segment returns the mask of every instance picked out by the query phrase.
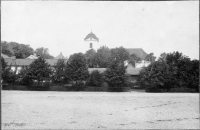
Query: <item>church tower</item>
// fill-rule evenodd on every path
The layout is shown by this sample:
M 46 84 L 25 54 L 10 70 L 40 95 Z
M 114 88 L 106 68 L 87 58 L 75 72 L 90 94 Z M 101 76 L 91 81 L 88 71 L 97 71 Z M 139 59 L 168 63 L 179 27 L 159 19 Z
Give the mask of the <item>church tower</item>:
M 87 45 L 86 45 L 88 49 L 86 50 L 93 49 L 97 51 L 98 48 L 99 50 L 100 46 L 99 44 L 98 41 L 99 43 L 99 38 L 97 38 L 97 36 L 91 31 L 92 32 L 88 34 L 84 39 L 84 41 L 85 41 Z

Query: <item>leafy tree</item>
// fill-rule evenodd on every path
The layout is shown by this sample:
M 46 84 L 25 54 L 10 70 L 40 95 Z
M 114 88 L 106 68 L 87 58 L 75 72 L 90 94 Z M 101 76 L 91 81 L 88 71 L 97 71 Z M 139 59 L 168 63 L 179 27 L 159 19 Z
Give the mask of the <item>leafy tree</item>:
M 2 77 L 3 83 L 7 83 L 11 84 L 15 83 L 16 77 L 16 75 L 15 74 L 7 64 L 3 58 L 2 56 L 1 59 L 1 63 Z
M 13 51 L 9 44 L 7 42 L 3 41 L 3 43 L 1 40 L 2 49 L 2 53 L 10 57 L 14 56 Z
M 70 81 L 75 81 L 77 87 L 79 81 L 84 81 L 88 78 L 89 74 L 87 66 L 86 61 L 84 54 L 80 53 L 76 53 L 72 55 L 69 58 L 68 63 L 67 61 L 67 66 L 65 72 L 65 80 Z
M 158 60 L 158 61 L 162 62 L 163 60 L 165 63 L 167 55 L 165 52 L 163 54 L 162 52 Z
M 198 67 L 199 65 L 199 61 L 197 60 L 193 60 L 191 61 L 186 55 L 185 57 L 182 53 L 176 52 L 174 52 L 172 53 L 167 54 L 165 60 L 163 58 L 159 58 L 159 60 L 152 63 L 147 67 L 143 69 L 140 73 L 138 82 L 139 81 L 141 85 L 141 86 L 145 87 L 147 91 L 163 91 L 161 90 L 170 91 L 194 91 L 198 92 L 199 90 L 198 83 L 199 79 L 198 74 L 199 76 L 199 71 Z
M 18 79 L 21 85 L 25 85 L 29 86 L 29 85 L 33 84 L 32 76 L 30 76 L 30 72 L 31 74 L 30 70 L 31 71 L 28 67 L 22 67 L 22 68 L 19 73 L 18 75 Z
M 41 48 L 37 48 L 35 51 L 36 54 L 39 55 L 45 59 L 54 59 L 54 57 L 49 54 L 49 52 L 48 48 L 40 47 Z
M 52 79 L 53 77 L 53 82 L 58 83 L 64 83 L 65 71 L 66 65 L 66 61 L 63 59 L 59 59 L 56 64 L 55 66 L 55 70 Z
M 95 59 L 94 60 L 96 53 L 97 52 L 93 49 L 89 49 L 91 50 L 86 51 L 85 55 L 86 57 L 87 64 L 89 68 L 93 68 L 95 65 L 94 61 Z
M 105 46 L 101 46 L 97 51 L 96 55 L 94 57 L 95 62 L 94 60 L 94 62 L 96 65 L 97 66 L 100 68 L 106 68 L 107 67 L 109 63 L 109 59 L 111 54 L 111 52 L 109 48 Z
M 125 87 L 127 83 L 126 68 L 123 64 L 119 64 L 118 61 L 114 60 L 109 64 L 109 65 L 105 72 L 105 81 L 108 83 L 109 87 L 116 87 L 120 88 Z
M 128 51 L 124 48 L 122 47 L 118 47 L 120 48 L 111 49 L 111 54 L 109 61 L 113 61 L 111 60 L 110 59 L 113 59 L 117 61 L 119 65 L 120 64 L 125 64 L 123 63 L 129 59 L 129 55 L 130 55 Z
M 145 58 L 145 60 L 151 62 L 151 63 L 155 61 L 156 57 L 155 58 L 154 53 L 152 53 L 148 54 Z
M 138 81 L 141 86 L 141 87 L 146 88 L 147 92 L 149 90 L 157 91 L 160 91 L 160 89 L 166 89 L 168 90 L 173 87 L 175 81 L 172 76 L 172 74 L 169 70 L 169 66 L 165 63 L 167 62 L 160 62 L 156 61 L 152 63 L 147 67 L 142 69 L 142 70 L 139 75 L 138 80 Z M 153 69 L 152 71 L 152 67 L 153 65 Z
M 135 54 L 131 54 L 129 59 L 129 63 L 134 67 L 135 67 L 137 62 L 138 64 L 141 60 L 142 59 Z
M 128 60 L 129 56 L 129 54 L 126 49 L 125 49 L 122 47 L 114 49 L 111 50 L 111 56 L 109 60 L 110 60 L 110 61 L 107 68 L 105 72 L 105 81 L 108 83 L 109 87 L 113 87 L 122 88 L 126 86 L 127 84 L 126 68 L 124 64 L 124 61 Z
M 2 43 L 2 53 L 11 57 L 11 56 L 15 56 L 17 58 L 26 58 L 30 55 L 33 54 L 33 47 L 32 49 L 29 45 L 21 44 L 14 42 L 4 42 L 6 41 L 0 43 Z
M 24 78 L 32 81 L 28 81 L 26 82 L 32 83 L 34 79 L 35 80 L 36 80 L 38 84 L 36 85 L 40 86 L 42 81 L 49 81 L 51 77 L 52 73 L 52 71 L 49 64 L 47 63 L 46 62 L 44 58 L 40 57 L 39 58 L 35 60 L 31 63 L 29 68 L 27 69 L 26 76 Z
M 92 71 L 89 77 L 88 81 L 88 85 L 90 86 L 101 87 L 101 86 L 103 82 L 103 77 L 101 73 L 97 70 L 93 71 Z

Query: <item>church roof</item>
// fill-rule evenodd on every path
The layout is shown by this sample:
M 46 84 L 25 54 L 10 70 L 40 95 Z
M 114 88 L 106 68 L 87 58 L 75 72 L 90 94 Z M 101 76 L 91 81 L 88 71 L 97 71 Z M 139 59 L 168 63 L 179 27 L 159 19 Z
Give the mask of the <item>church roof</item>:
M 141 48 L 127 48 L 125 49 L 129 52 L 130 56 L 131 54 L 135 54 L 139 57 L 144 60 L 147 55 L 147 53 Z
M 91 32 L 92 33 L 90 33 L 83 39 L 86 40 L 90 38 L 92 38 L 98 41 L 99 43 L 99 38 L 97 38 L 95 34 Z
M 62 55 L 62 51 L 57 57 L 54 58 L 56 59 L 67 59 Z
M 12 65 L 23 66 L 28 66 L 36 59 L 17 59 L 5 58 L 4 61 L 5 59 L 5 63 L 6 61 L 8 65 Z M 59 59 L 45 59 L 47 63 L 51 66 L 55 66 L 58 60 Z

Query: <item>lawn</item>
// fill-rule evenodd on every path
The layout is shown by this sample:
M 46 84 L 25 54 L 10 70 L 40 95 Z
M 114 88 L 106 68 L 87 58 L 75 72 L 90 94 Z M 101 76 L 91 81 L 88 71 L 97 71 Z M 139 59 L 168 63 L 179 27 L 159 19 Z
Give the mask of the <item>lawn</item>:
M 2 128 L 5 129 L 199 129 L 199 93 L 156 93 L 134 92 L 62 92 L 42 91 L 38 92 L 34 91 L 7 91 L 3 90 L 2 92 Z

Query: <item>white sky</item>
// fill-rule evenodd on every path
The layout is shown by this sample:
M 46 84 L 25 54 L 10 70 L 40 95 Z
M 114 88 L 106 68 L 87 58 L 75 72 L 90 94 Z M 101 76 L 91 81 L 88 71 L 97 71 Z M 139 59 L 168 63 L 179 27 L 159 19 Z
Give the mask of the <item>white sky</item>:
M 100 40 L 99 42 L 101 45 L 105 45 L 111 48 L 122 46 L 126 48 L 142 48 L 145 52 L 149 53 L 153 52 L 158 57 L 163 52 L 170 52 L 177 51 L 181 52 L 192 59 L 199 59 L 199 1 L 183 1 L 169 2 L 163 1 L 159 2 L 154 1 L 150 2 L 129 1 L 107 2 L 98 1 L 94 2 L 84 1 L 85 2 L 75 1 L 20 1 L 22 2 L 14 1 L 1 1 L 1 41 L 14 41 L 19 43 L 28 44 L 35 49 L 39 47 L 44 47 L 49 49 L 49 53 L 56 57 L 61 51 L 65 57 L 71 54 L 82 51 L 84 46 L 88 46 L 84 41 L 85 36 L 92 30 Z

